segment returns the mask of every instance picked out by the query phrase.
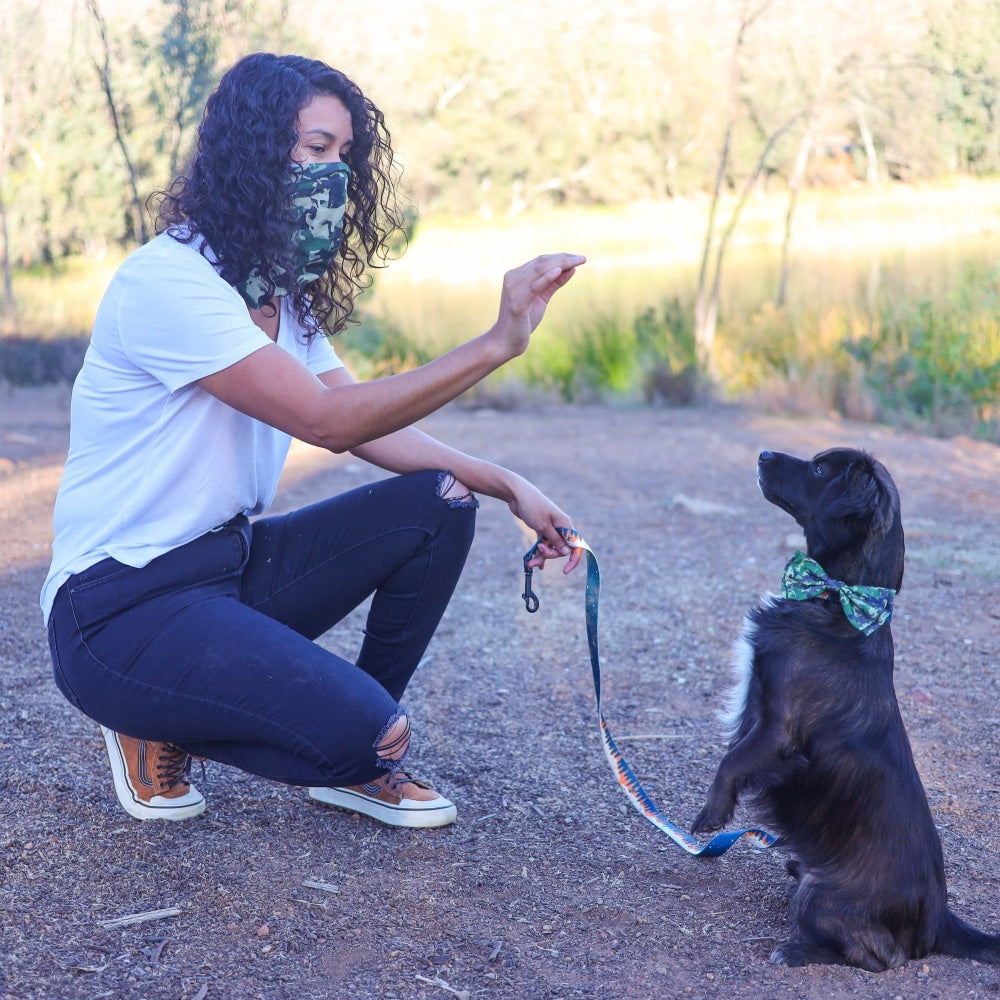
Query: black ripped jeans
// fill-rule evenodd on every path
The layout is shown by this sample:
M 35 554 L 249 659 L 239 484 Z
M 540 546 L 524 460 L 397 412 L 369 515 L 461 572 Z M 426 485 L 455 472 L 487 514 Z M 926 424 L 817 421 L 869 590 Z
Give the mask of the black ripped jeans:
M 401 712 L 399 701 L 444 612 L 462 570 L 475 531 L 476 498 L 442 499 L 453 480 L 448 473 L 420 472 L 376 482 L 288 514 L 249 522 L 243 515 L 136 570 L 109 558 L 72 577 L 58 592 L 48 625 L 56 682 L 66 697 L 88 716 L 123 734 L 177 744 L 190 752 L 292 785 L 333 786 L 372 781 L 386 773 L 374 745 Z M 358 663 L 346 661 L 312 641 L 372 596 Z

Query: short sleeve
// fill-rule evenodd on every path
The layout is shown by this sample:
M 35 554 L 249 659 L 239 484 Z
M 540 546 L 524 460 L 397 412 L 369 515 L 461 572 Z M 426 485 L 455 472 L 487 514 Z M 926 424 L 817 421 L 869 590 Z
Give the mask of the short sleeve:
M 166 386 L 171 392 L 232 365 L 272 342 L 252 321 L 238 292 L 221 278 L 195 246 L 181 244 L 164 234 L 131 257 L 116 276 L 122 283 L 115 322 L 123 351 L 132 363 Z
M 316 335 L 311 339 L 306 360 L 307 367 L 316 376 L 344 367 L 343 363 L 337 354 L 329 339 L 322 335 Z

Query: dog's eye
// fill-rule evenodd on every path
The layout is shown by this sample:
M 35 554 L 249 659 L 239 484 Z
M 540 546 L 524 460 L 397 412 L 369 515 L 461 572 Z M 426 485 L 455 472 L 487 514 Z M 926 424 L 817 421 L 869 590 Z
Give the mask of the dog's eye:
M 812 472 L 814 476 L 819 477 L 825 476 L 826 468 L 824 464 L 820 462 L 817 462 L 812 464 Z

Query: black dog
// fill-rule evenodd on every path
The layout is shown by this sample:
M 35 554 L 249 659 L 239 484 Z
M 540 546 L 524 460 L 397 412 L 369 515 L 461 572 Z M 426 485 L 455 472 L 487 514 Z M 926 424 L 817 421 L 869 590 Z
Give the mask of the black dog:
M 806 460 L 764 451 L 758 461 L 758 481 L 764 497 L 793 516 L 804 531 L 809 556 L 818 564 L 820 582 L 809 591 L 790 582 L 782 598 L 770 597 L 748 615 L 735 653 L 741 679 L 733 693 L 730 743 L 693 830 L 714 831 L 729 821 L 741 792 L 748 792 L 790 856 L 789 871 L 797 881 L 790 904 L 795 937 L 778 945 L 770 959 L 779 964 L 840 963 L 880 972 L 933 952 L 1000 963 L 1000 937 L 987 935 L 964 923 L 948 909 L 942 850 L 899 711 L 893 687 L 893 640 L 887 617 L 903 577 L 904 541 L 897 490 L 885 467 L 865 452 L 836 448 Z M 847 613 L 853 591 L 842 602 L 840 583 L 860 586 L 875 602 L 874 619 L 853 624 Z

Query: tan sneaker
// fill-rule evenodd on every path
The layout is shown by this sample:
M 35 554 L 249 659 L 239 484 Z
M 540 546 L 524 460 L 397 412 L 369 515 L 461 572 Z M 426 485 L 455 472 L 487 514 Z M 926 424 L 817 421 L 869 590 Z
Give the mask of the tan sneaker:
M 435 791 L 427 784 L 400 770 L 374 783 L 342 787 L 312 787 L 308 790 L 311 798 L 322 803 L 365 815 L 389 825 L 413 828 L 426 828 L 443 826 L 454 823 L 458 812 L 452 802 Z
M 116 794 L 121 805 L 132 816 L 141 820 L 155 819 L 182 820 L 199 815 L 207 808 L 204 798 L 187 779 L 192 755 L 172 744 L 133 738 L 113 731 L 102 725 L 101 729 L 109 756 Z

